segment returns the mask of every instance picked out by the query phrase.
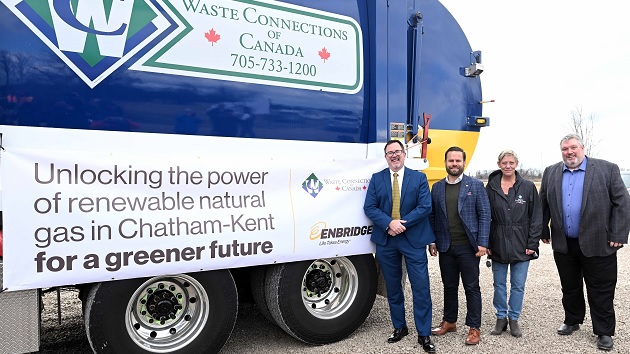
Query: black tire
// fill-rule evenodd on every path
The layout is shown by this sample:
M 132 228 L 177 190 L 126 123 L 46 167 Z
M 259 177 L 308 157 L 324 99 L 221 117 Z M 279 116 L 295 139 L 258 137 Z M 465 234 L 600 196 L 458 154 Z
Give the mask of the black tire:
M 228 269 L 215 271 L 107 282 L 95 284 L 90 290 L 86 300 L 84 318 L 86 333 L 94 353 L 218 353 L 228 340 L 236 321 L 238 306 L 237 290 L 233 279 Z
M 361 326 L 369 314 L 375 300 L 377 285 L 377 276 L 374 256 L 370 254 L 281 264 L 268 267 L 266 279 L 266 293 L 267 306 L 278 326 L 295 338 L 309 344 L 325 344 L 335 342 L 345 338 Z
M 257 307 L 260 313 L 271 323 L 275 326 L 278 326 L 268 308 L 266 298 L 266 290 L 265 286 L 266 282 L 266 278 L 267 266 L 258 266 L 253 269 L 251 273 L 250 283 L 252 296 Z

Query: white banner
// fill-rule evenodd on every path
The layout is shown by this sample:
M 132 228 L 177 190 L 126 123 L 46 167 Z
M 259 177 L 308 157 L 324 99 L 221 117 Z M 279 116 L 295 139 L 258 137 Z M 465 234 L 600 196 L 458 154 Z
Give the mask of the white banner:
M 156 140 L 167 146 L 189 137 L 126 133 L 69 131 L 56 129 L 12 128 L 10 134 L 3 128 L 3 145 L 5 149 L 1 154 L 2 202 L 4 217 L 4 288 L 15 290 L 118 279 L 313 259 L 373 252 L 371 222 L 364 215 L 362 207 L 371 174 L 385 166 L 382 160 L 351 159 L 340 161 L 304 161 L 296 159 L 291 162 L 254 157 L 247 160 L 224 151 L 224 158 L 196 153 L 159 154 L 146 152 Z M 127 153 L 120 149 L 105 151 L 104 147 L 117 137 L 146 148 L 141 152 Z M 88 135 L 91 144 L 67 148 L 80 134 Z M 204 137 L 205 141 L 216 139 L 224 150 L 226 138 Z M 65 142 L 56 148 L 54 141 Z M 42 149 L 42 141 L 50 142 Z

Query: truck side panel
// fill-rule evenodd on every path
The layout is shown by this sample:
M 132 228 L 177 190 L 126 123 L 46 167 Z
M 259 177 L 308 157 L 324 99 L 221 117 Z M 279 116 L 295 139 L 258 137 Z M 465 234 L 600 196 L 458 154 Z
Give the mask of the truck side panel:
M 0 30 L 3 34 L 0 45 L 6 70 L 0 76 L 1 123 L 30 126 L 178 134 L 313 141 L 367 142 L 368 116 L 366 93 L 371 84 L 367 81 L 357 93 L 351 94 L 289 88 L 280 86 L 254 85 L 247 83 L 128 70 L 147 51 L 142 49 L 112 74 L 92 88 L 78 78 L 75 72 L 21 21 L 3 5 L 0 5 Z M 367 27 L 367 7 L 366 3 L 293 1 L 292 3 L 348 17 L 356 21 L 361 28 Z M 30 20 L 46 19 L 47 12 L 37 2 L 23 1 L 18 4 Z M 269 72 L 271 62 L 264 58 L 267 52 L 241 49 L 238 53 L 255 54 L 256 64 L 267 65 L 263 72 Z M 298 55 L 285 55 L 284 70 L 288 70 L 290 60 L 294 70 L 304 60 Z M 86 46 L 93 45 L 93 38 L 88 36 L 84 38 Z M 137 17 L 150 16 L 150 6 L 139 9 L 148 13 Z M 364 42 L 362 51 L 369 53 L 369 42 Z M 35 22 L 42 28 L 49 30 L 54 28 Z M 107 65 L 105 58 L 94 65 Z M 324 67 L 324 60 L 319 60 L 320 72 Z M 215 46 L 223 44 L 220 39 Z
M 14 292 L 4 292 L 0 293 L 0 327 L 0 353 L 13 353 L 34 352 L 39 350 L 39 337 L 40 333 L 39 320 L 39 297 L 37 289 Z M 0 284 L 2 283 L 3 273 L 3 265 L 0 261 Z

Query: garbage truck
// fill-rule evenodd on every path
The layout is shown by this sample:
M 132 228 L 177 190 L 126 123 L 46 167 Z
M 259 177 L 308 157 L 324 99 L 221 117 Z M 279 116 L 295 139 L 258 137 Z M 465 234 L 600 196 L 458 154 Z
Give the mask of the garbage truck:
M 372 172 L 386 167 L 382 149 L 388 139 L 400 139 L 406 146 L 408 167 L 424 171 L 431 182 L 444 177 L 443 153 L 456 144 L 473 156 L 481 128 L 490 124 L 482 114 L 481 51 L 474 51 L 456 20 L 438 0 L 346 0 L 324 1 L 290 0 L 0 0 L 0 171 L 2 226 L 0 352 L 38 351 L 40 299 L 42 292 L 67 287 L 79 289 L 86 335 L 94 353 L 220 353 L 234 327 L 240 302 L 252 300 L 266 319 L 300 341 L 316 345 L 340 341 L 355 331 L 370 313 L 380 281 L 370 238 L 373 226 L 361 209 Z

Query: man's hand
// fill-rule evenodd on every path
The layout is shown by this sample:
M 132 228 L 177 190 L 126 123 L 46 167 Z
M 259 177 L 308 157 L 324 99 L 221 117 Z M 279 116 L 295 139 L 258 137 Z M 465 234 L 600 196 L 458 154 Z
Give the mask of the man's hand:
M 393 220 L 389 223 L 388 230 L 387 229 L 388 233 L 390 236 L 396 236 L 401 233 L 405 231 L 406 229 L 403 224 L 407 222 L 404 220 Z
M 623 247 L 623 244 L 622 243 L 610 241 L 609 243 L 610 247 L 617 248 Z
M 541 241 L 545 244 L 550 244 L 550 239 L 541 239 Z
M 428 246 L 429 250 L 429 254 L 432 256 L 437 256 L 437 248 L 435 243 L 432 243 Z
M 478 252 L 474 255 L 477 257 L 481 257 L 487 254 L 487 249 L 486 248 L 482 246 L 478 246 Z

